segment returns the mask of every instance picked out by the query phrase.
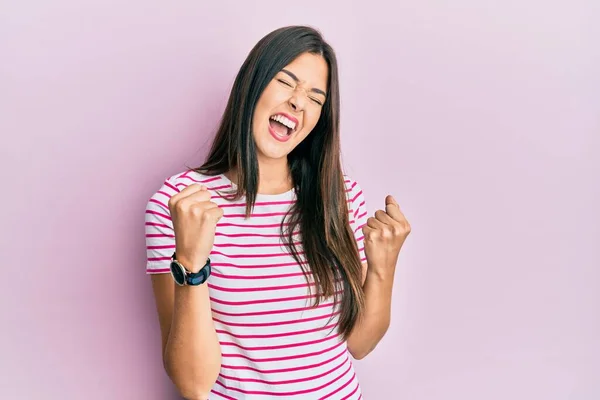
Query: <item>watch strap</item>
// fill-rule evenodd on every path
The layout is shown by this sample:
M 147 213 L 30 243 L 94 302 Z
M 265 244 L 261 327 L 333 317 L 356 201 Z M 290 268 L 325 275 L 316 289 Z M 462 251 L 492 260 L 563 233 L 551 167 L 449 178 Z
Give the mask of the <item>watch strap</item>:
M 204 266 L 197 272 L 191 272 L 182 264 L 176 259 L 176 252 L 174 252 L 172 256 L 172 261 L 177 261 L 177 263 L 183 267 L 185 271 L 185 284 L 187 285 L 196 286 L 206 282 L 211 273 L 211 265 L 210 258 L 208 258 Z

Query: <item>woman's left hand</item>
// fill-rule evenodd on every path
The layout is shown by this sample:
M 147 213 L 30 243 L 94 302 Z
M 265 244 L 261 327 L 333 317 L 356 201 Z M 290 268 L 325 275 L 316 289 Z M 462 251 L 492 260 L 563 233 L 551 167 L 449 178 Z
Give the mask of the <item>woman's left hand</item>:
M 364 235 L 365 251 L 369 270 L 378 274 L 385 275 L 394 272 L 400 250 L 406 238 L 411 231 L 410 225 L 402 212 L 398 204 L 392 196 L 388 195 L 385 200 L 385 211 L 379 209 L 374 213 L 374 217 L 367 218 L 367 223 L 363 226 L 362 231 Z

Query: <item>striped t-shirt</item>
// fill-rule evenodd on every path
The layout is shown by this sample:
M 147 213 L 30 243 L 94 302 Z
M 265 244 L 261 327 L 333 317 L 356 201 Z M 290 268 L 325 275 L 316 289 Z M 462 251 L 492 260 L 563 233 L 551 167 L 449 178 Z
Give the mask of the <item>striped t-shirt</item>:
M 170 197 L 192 183 L 203 183 L 211 193 L 211 200 L 224 210 L 224 215 L 218 223 L 213 247 L 210 253 L 212 272 L 208 282 L 212 313 L 222 352 L 222 363 L 220 373 L 210 395 L 210 399 L 338 399 L 357 400 L 363 398 L 347 346 L 333 328 L 337 320 L 331 299 L 322 301 L 318 308 L 311 308 L 315 297 L 309 297 L 309 288 L 300 267 L 283 244 L 280 232 L 280 223 L 295 199 L 295 190 L 273 195 L 259 194 L 251 217 L 245 221 L 245 197 L 235 203 L 225 199 L 214 190 L 226 191 L 236 186 L 224 175 L 206 176 L 191 170 L 168 178 L 148 202 L 145 215 L 145 224 L 147 251 L 147 273 L 169 273 L 170 259 L 175 249 L 175 237 L 167 203 Z M 366 261 L 362 226 L 366 223 L 367 215 L 363 193 L 357 182 L 345 176 L 350 225 L 355 234 L 362 263 Z M 296 232 L 294 239 L 302 261 L 303 257 L 300 235 Z

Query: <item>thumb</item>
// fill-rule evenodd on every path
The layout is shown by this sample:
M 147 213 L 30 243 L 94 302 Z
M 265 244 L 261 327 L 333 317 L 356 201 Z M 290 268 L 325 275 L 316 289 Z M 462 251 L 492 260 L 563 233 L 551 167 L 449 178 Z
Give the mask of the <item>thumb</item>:
M 393 217 L 400 212 L 400 207 L 392 195 L 388 195 L 385 199 L 385 210 L 387 214 Z

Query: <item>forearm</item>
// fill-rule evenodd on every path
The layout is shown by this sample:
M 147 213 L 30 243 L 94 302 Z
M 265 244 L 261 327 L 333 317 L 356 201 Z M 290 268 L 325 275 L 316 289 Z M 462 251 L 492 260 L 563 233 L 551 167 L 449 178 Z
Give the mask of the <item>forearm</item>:
M 377 273 L 375 269 L 370 267 L 367 272 L 366 280 L 363 287 L 365 294 L 365 312 L 351 333 L 347 342 L 349 350 L 355 359 L 359 359 L 363 358 L 373 350 L 386 333 L 390 322 L 394 269 L 386 269 L 386 274 Z
M 221 364 L 221 351 L 220 346 L 213 322 L 207 284 L 195 287 L 187 286 L 175 286 L 173 317 L 164 356 L 165 368 L 169 376 L 182 395 L 187 399 L 206 399 L 218 376 Z

